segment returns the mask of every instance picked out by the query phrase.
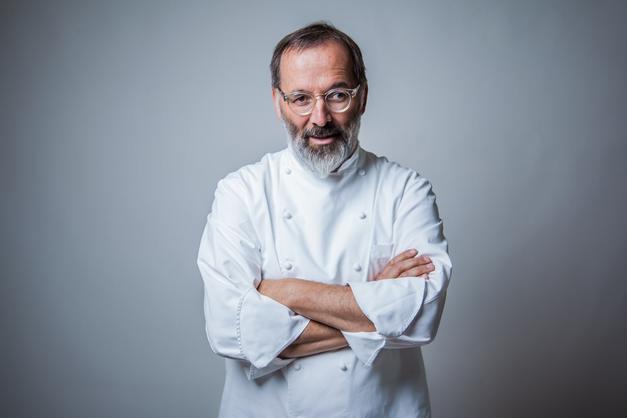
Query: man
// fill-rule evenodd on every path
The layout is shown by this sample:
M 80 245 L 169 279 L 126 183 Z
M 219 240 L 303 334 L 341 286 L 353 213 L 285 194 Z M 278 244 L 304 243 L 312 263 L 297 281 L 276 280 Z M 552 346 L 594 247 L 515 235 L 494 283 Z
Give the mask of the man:
M 433 341 L 440 320 L 452 267 L 431 184 L 416 172 L 362 149 L 358 141 L 360 118 L 366 107 L 368 88 L 361 51 L 352 39 L 329 24 L 315 23 L 289 34 L 277 44 L 271 63 L 273 105 L 287 132 L 287 147 L 225 176 L 219 183 L 201 240 L 198 263 L 204 281 L 206 330 L 212 351 L 226 358 L 226 377 L 219 417 L 316 417 L 430 417 L 429 398 L 420 346 Z

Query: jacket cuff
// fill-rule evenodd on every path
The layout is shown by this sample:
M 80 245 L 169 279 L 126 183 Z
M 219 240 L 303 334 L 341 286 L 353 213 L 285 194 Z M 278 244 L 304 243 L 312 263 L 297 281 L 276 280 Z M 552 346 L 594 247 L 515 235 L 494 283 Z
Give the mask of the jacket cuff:
M 353 351 L 356 357 L 366 366 L 370 367 L 381 350 L 383 349 L 386 342 L 384 337 L 376 332 L 353 332 L 341 331 L 347 341 L 348 345 Z
M 241 351 L 254 367 L 262 369 L 269 365 L 277 356 L 299 336 L 310 321 L 310 319 L 297 314 L 284 305 L 258 292 L 254 288 L 250 288 L 242 297 L 238 308 L 237 323 L 237 334 Z
M 272 359 L 270 363 L 266 366 L 262 368 L 258 368 L 251 364 L 249 367 L 247 375 L 248 380 L 252 380 L 266 375 L 274 372 L 288 365 L 296 359 L 294 358 L 282 359 L 278 357 Z
M 427 286 L 425 279 L 413 277 L 397 278 L 363 282 L 348 282 L 357 303 L 362 311 L 373 323 L 378 333 L 386 337 L 396 337 L 402 334 L 414 318 L 422 306 Z

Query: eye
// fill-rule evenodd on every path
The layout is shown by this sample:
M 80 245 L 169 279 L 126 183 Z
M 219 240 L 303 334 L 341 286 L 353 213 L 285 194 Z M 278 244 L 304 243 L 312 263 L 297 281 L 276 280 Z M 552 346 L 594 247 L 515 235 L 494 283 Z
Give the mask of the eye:
M 329 92 L 327 96 L 327 100 L 334 102 L 342 102 L 347 100 L 349 96 L 348 93 L 342 90 L 336 90 Z
M 310 104 L 311 102 L 311 96 L 304 94 L 299 94 L 295 95 L 290 98 L 290 102 L 298 106 L 306 106 Z

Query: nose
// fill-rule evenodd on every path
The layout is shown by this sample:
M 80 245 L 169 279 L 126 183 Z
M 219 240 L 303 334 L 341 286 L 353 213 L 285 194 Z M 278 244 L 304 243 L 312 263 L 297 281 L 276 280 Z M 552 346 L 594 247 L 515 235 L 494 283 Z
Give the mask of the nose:
M 326 125 L 327 122 L 331 120 L 331 115 L 326 105 L 324 98 L 320 96 L 317 99 L 314 104 L 314 107 L 310 116 L 310 121 L 315 124 L 322 127 L 322 126 Z

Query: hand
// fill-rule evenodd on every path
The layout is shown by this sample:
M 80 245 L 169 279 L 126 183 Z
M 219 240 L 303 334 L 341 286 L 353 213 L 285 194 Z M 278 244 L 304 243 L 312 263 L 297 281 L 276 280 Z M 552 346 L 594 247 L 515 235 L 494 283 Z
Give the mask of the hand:
M 414 276 L 428 279 L 428 273 L 434 271 L 435 267 L 428 256 L 416 256 L 418 252 L 414 248 L 403 252 L 392 259 L 388 262 L 382 271 L 375 276 L 374 280 L 392 279 L 396 278 Z

